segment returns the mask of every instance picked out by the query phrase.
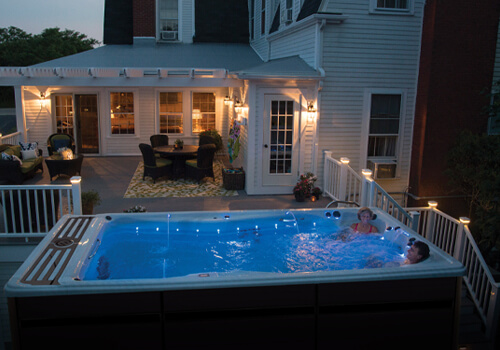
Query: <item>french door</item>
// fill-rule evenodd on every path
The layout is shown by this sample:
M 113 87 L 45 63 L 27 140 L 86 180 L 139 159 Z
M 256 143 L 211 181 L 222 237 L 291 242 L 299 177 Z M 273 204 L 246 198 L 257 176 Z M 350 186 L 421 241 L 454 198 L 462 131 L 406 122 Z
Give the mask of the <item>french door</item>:
M 264 121 L 263 128 L 263 160 L 262 167 L 263 177 L 262 186 L 274 186 L 279 193 L 278 187 L 282 187 L 285 194 L 290 192 L 289 186 L 294 185 L 297 179 L 297 175 L 299 158 L 299 97 L 295 97 L 286 95 L 265 95 Z
M 84 95 L 75 95 L 75 106 L 76 114 L 75 112 L 76 126 L 76 136 L 77 148 L 79 153 L 87 153 L 85 154 L 99 153 L 99 131 L 98 108 L 98 102 L 97 95 L 93 94 L 86 94 Z

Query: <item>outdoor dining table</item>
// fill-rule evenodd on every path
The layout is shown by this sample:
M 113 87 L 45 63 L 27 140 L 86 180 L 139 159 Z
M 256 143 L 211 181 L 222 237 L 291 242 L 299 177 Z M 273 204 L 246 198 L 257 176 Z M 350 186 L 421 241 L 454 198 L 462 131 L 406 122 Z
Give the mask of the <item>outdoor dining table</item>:
M 185 160 L 188 159 L 196 158 L 197 154 L 198 146 L 194 145 L 185 145 L 181 148 L 176 148 L 172 145 L 168 145 L 164 146 L 160 146 L 153 148 L 154 151 L 164 157 L 168 158 L 173 159 L 173 170 L 172 170 L 174 178 L 182 178 L 184 175 Z

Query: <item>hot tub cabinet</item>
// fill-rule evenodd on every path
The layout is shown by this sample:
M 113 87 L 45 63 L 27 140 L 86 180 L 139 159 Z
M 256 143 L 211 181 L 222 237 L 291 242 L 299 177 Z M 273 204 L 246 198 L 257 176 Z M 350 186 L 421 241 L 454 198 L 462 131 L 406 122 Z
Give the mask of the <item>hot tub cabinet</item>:
M 424 343 L 426 349 L 456 349 L 459 302 L 460 277 L 403 280 L 275 286 L 181 290 L 138 293 L 125 293 L 9 298 L 13 344 L 15 349 L 49 348 L 54 349 L 84 348 L 99 349 L 387 349 L 395 348 L 420 349 Z
M 85 272 L 106 237 L 106 229 L 124 233 L 111 224 L 125 218 L 139 227 L 146 221 L 170 220 L 183 219 L 185 214 L 141 213 L 134 219 L 133 214 L 116 214 L 89 216 L 67 216 L 61 219 L 5 286 L 9 309 L 13 349 L 36 349 L 46 347 L 52 349 L 250 349 L 254 350 L 271 349 L 452 349 L 457 348 L 461 280 L 465 272 L 463 265 L 431 244 L 431 255 L 428 260 L 414 265 L 291 273 L 240 271 L 197 273 L 160 278 L 134 278 L 114 279 L 103 273 L 104 279 L 85 279 Z M 313 216 L 316 226 L 328 225 L 329 220 L 346 220 L 341 226 L 348 225 L 357 211 L 337 213 L 326 210 L 307 210 L 293 213 L 294 222 L 304 227 L 308 221 L 304 218 Z M 253 211 L 242 213 L 189 213 L 186 217 L 196 217 L 197 225 L 206 226 L 209 221 L 229 225 L 232 220 L 276 213 Z M 404 234 L 389 232 L 383 238 L 401 240 L 404 247 L 411 236 L 424 240 L 404 226 Z M 395 227 L 398 223 L 384 212 L 378 212 L 376 223 L 379 227 Z M 277 210 L 276 223 L 291 223 L 282 219 L 284 214 Z M 299 231 L 294 229 L 290 235 L 300 237 Z M 185 239 L 197 239 L 188 235 Z

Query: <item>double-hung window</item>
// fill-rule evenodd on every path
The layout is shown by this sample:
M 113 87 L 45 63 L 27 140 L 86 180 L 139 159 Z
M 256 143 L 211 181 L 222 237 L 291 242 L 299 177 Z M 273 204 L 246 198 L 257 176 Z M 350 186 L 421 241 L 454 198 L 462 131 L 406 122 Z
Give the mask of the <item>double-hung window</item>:
M 265 35 L 266 31 L 266 0 L 261 0 L 261 36 Z
M 158 0 L 158 14 L 159 32 L 160 40 L 165 41 L 178 41 L 178 0 Z
M 400 127 L 400 119 L 402 94 L 372 94 L 371 100 L 368 147 L 367 154 L 368 166 L 374 173 L 374 178 L 396 178 L 397 151 Z
M 293 0 L 286 0 L 285 19 L 285 24 L 291 24 L 293 21 Z
M 134 98 L 134 92 L 111 92 L 110 95 L 111 119 L 111 134 L 134 134 L 135 132 Z
M 413 0 L 370 0 L 370 12 L 375 13 L 383 13 L 404 14 L 413 14 Z
M 159 99 L 159 119 L 160 133 L 179 134 L 183 133 L 183 109 L 182 92 L 160 92 Z
M 249 19 L 250 23 L 249 27 L 250 35 L 250 40 L 252 40 L 254 39 L 255 21 L 255 0 L 250 0 L 249 5 Z
M 209 130 L 215 130 L 216 124 L 216 98 L 214 93 L 193 92 L 192 101 L 192 129 L 193 133 L 198 133 Z

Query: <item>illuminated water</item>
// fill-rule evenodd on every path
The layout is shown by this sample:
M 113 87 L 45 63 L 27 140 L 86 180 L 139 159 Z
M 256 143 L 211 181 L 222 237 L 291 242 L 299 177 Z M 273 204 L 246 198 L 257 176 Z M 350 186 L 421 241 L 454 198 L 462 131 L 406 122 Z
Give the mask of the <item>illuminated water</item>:
M 404 259 L 401 248 L 392 243 L 379 234 L 351 234 L 345 239 L 341 239 L 348 229 L 339 225 L 336 220 L 320 220 L 315 216 L 302 215 L 299 219 L 290 214 L 282 218 L 247 219 L 234 222 L 229 220 L 212 222 L 190 222 L 176 223 L 170 220 L 160 223 L 143 221 L 139 223 L 111 223 L 101 238 L 101 244 L 86 270 L 83 280 L 113 279 L 165 278 L 193 274 L 207 274 L 215 272 L 253 271 L 283 273 L 326 271 L 378 267 L 390 261 L 400 265 Z

